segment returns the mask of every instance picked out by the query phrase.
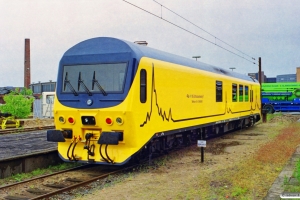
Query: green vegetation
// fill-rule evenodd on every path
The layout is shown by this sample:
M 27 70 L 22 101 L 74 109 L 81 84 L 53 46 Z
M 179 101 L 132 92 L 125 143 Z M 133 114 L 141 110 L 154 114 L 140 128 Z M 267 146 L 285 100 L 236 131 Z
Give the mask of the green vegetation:
M 41 169 L 39 168 L 29 173 L 22 173 L 16 174 L 10 177 L 4 179 L 0 179 L 0 186 L 5 184 L 9 182 L 13 183 L 14 182 L 18 182 L 22 181 L 36 177 L 48 174 L 51 174 L 60 171 L 68 169 L 79 166 L 81 164 L 75 163 L 64 163 L 57 165 L 53 166 L 49 166 L 48 168 Z
M 294 174 L 295 178 L 297 178 L 297 179 L 300 183 L 300 159 L 299 159 L 296 164 L 296 168 Z
M 235 197 L 240 196 L 247 193 L 247 188 L 243 188 L 236 186 L 231 190 L 233 190 L 232 193 L 232 197 Z
M 1 106 L 0 107 L 0 111 L 3 113 L 8 113 L 15 117 L 20 118 L 27 118 L 31 113 L 31 109 L 34 98 L 32 95 L 33 93 L 31 89 L 26 89 L 26 88 L 21 91 L 19 90 L 21 89 L 17 88 L 15 90 L 4 96 L 4 101 L 7 103 Z
M 295 181 L 291 184 L 289 181 L 289 178 L 287 177 L 284 178 L 284 182 L 283 185 L 284 191 L 289 192 L 299 192 L 300 190 L 300 159 L 299 159 L 296 164 L 294 174 L 293 172 L 293 177 L 297 179 L 297 181 Z
M 284 115 L 280 112 L 276 112 L 278 113 L 271 114 L 267 114 L 267 122 L 271 120 L 276 117 L 281 116 L 282 116 Z

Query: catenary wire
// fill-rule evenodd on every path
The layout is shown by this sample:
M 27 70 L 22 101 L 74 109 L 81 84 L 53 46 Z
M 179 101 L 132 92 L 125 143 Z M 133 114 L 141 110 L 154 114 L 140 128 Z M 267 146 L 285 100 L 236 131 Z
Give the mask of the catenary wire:
M 143 11 L 156 17 L 161 19 L 166 22 L 183 30 L 191 34 L 208 42 L 218 47 L 235 55 L 250 62 L 254 64 L 256 64 L 256 63 L 236 53 L 230 50 L 215 43 L 199 35 L 197 35 L 197 34 L 190 31 L 174 23 L 163 18 L 161 17 L 163 16 L 159 16 L 138 6 L 132 3 L 125 0 L 122 0 L 125 2 Z
M 256 59 L 251 56 L 245 53 L 240 50 L 229 44 L 217 37 L 210 33 L 204 29 L 200 27 L 194 23 L 187 19 L 183 17 L 177 13 L 170 9 L 158 2 L 154 0 L 153 1 L 155 2 L 160 5 L 160 6 L 164 8 L 181 18 L 189 23 L 205 32 L 216 39 L 230 47 L 243 54 L 249 57 L 254 60 Z M 161 17 L 162 19 L 162 14 Z

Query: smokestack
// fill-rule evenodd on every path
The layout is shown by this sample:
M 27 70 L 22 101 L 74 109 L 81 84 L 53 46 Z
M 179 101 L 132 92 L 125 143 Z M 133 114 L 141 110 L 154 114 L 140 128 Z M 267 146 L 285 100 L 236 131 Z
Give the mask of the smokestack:
M 31 82 L 30 71 L 30 39 L 25 39 L 25 50 L 24 67 L 24 86 L 25 88 L 29 88 L 30 82 Z

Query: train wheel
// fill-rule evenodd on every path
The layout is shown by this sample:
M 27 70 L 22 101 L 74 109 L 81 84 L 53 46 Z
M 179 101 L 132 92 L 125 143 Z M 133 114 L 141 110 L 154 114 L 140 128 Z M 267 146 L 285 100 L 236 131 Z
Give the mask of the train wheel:
M 273 114 L 275 111 L 275 110 L 272 105 L 268 104 L 267 104 L 263 106 L 263 110 L 267 113 L 269 114 Z

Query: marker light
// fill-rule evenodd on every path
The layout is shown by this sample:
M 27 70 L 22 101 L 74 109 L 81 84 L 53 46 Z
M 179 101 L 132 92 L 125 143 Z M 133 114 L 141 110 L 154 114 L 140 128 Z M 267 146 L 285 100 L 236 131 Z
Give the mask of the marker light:
M 59 122 L 64 123 L 65 123 L 65 121 L 64 117 L 60 116 L 59 118 Z
M 113 122 L 111 118 L 109 117 L 106 118 L 106 122 L 108 125 L 112 125 Z
M 75 121 L 74 118 L 70 117 L 69 116 L 68 121 L 69 123 L 74 124 Z
M 120 125 L 124 124 L 123 123 L 123 119 L 121 117 L 117 117 L 116 119 L 116 123 Z

